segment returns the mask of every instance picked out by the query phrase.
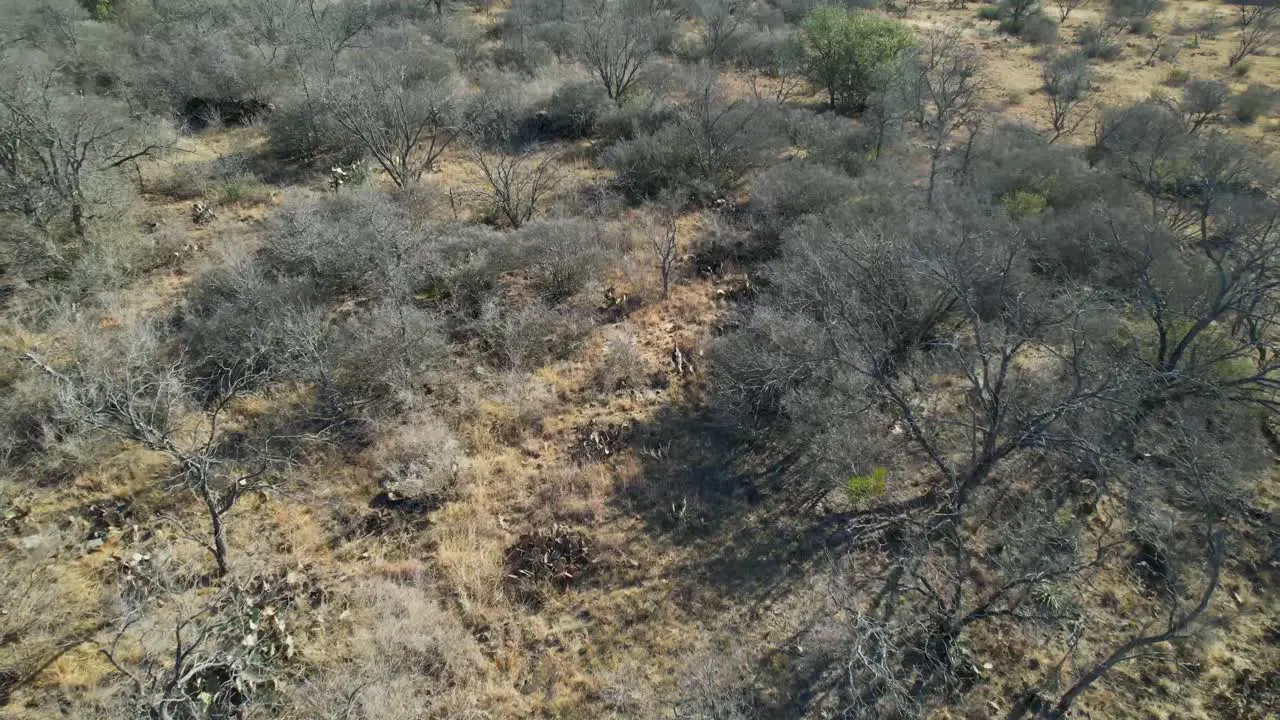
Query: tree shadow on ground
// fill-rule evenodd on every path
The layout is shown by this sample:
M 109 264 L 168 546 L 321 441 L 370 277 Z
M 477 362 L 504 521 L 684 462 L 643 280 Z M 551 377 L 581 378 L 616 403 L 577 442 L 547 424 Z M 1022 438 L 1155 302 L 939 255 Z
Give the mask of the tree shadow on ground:
M 692 600 L 710 593 L 743 606 L 768 604 L 830 563 L 832 558 L 858 539 L 856 516 L 848 514 L 823 514 L 814 508 L 815 487 L 806 487 L 797 453 L 761 435 L 732 426 L 709 408 L 694 406 L 675 406 L 662 409 L 651 421 L 631 428 L 630 444 L 641 465 L 639 471 L 612 501 L 622 510 L 642 518 L 653 535 L 663 541 L 693 550 L 672 574 L 691 589 Z
M 814 640 L 833 631 L 825 578 L 847 577 L 836 566 L 844 567 L 850 553 L 862 548 L 869 552 L 859 571 L 869 591 L 880 586 L 874 579 L 886 569 L 876 560 L 899 541 L 893 524 L 883 520 L 927 507 L 933 498 L 924 494 L 855 510 L 833 511 L 816 501 L 830 489 L 819 486 L 818 473 L 807 472 L 802 454 L 764 433 L 735 427 L 706 404 L 664 407 L 648 422 L 635 425 L 629 433 L 630 444 L 640 468 L 612 500 L 623 512 L 641 517 L 655 540 L 684 549 L 663 574 L 675 590 L 670 597 L 697 617 L 714 617 L 719 607 L 725 623 L 714 632 L 743 634 L 736 623 L 764 622 L 780 608 L 803 609 L 786 635 L 756 649 L 755 707 L 763 718 L 799 718 L 839 700 L 842 691 L 837 647 L 814 647 Z

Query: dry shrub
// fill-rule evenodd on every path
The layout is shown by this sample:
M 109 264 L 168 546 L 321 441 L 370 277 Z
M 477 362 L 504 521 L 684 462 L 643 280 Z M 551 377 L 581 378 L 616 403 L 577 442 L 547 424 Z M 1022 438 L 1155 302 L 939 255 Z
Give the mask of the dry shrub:
M 381 437 L 371 450 L 372 459 L 381 474 L 381 484 L 384 490 L 399 497 L 441 502 L 453 496 L 459 468 L 463 455 L 461 445 L 444 422 L 432 414 L 423 412 L 406 419 Z
M 531 370 L 555 360 L 563 359 L 573 354 L 589 331 L 592 319 L 589 315 L 571 307 L 549 308 L 539 304 L 519 305 L 499 300 L 494 300 L 485 304 L 480 317 L 475 324 L 475 332 L 480 340 L 483 350 L 495 364 L 504 369 Z
M 646 364 L 632 333 L 619 333 L 606 341 L 602 359 L 593 376 L 593 384 L 596 390 L 603 394 L 610 394 L 625 389 L 635 389 L 644 385 L 646 374 Z
M 207 167 L 199 163 L 182 163 L 174 166 L 171 172 L 152 183 L 149 189 L 158 194 L 170 197 L 175 200 L 186 201 L 196 200 L 204 197 L 210 186 Z
M 688 657 L 681 678 L 676 717 L 692 719 L 713 718 L 717 720 L 748 720 L 762 716 L 755 694 L 756 680 L 748 653 L 741 647 L 708 649 Z
M 23 365 L 15 356 L 0 358 L 0 466 L 15 467 L 37 459 L 57 446 L 59 438 L 54 416 L 58 405 L 58 388 L 51 378 Z
M 807 161 L 790 161 L 773 167 L 762 173 L 753 186 L 750 209 L 757 222 L 777 232 L 807 214 L 816 213 L 848 200 L 857 190 L 853 179 L 837 169 Z
M 556 408 L 558 401 L 554 388 L 544 383 L 533 382 L 530 377 L 521 373 L 508 373 L 501 378 L 493 390 L 469 407 L 473 408 L 462 421 L 467 429 L 466 435 L 471 452 L 478 454 L 493 449 L 494 444 L 517 447 L 530 433 L 537 434 L 541 432 L 544 418 Z
M 473 675 L 484 662 L 476 642 L 457 617 L 447 610 L 440 599 L 431 594 L 425 587 L 414 585 L 400 585 L 382 581 L 370 583 L 356 593 L 360 605 L 369 609 L 369 615 L 357 629 L 353 639 L 355 648 L 381 660 L 391 672 L 409 671 L 415 674 L 449 680 L 461 680 Z
M 10 316 L 17 317 L 21 311 L 33 320 L 61 305 L 84 304 L 93 294 L 120 289 L 139 275 L 174 264 L 189 242 L 185 234 L 163 226 L 140 233 L 135 221 L 146 221 L 145 213 L 136 213 L 112 218 L 108 221 L 91 225 L 83 242 L 63 244 L 52 234 L 12 218 L 0 217 L 0 305 L 8 305 Z M 40 285 L 47 291 L 43 293 L 29 292 Z
M 438 597 L 421 584 L 397 584 L 384 579 L 366 581 L 354 589 L 350 597 L 349 634 L 339 646 L 325 648 L 325 665 L 307 683 L 290 689 L 291 701 L 309 717 L 344 717 L 353 720 L 409 720 L 428 717 L 472 718 L 482 716 L 475 705 L 480 699 L 472 688 L 485 662 L 475 639 Z
M 630 440 L 633 427 L 629 422 L 599 424 L 592 422 L 577 428 L 575 440 L 569 449 L 569 456 L 579 464 L 602 462 L 609 460 L 622 450 Z
M 592 280 L 600 277 L 614 260 L 621 254 L 621 239 L 614 234 L 606 232 L 600 223 L 583 220 L 556 219 L 533 222 L 523 227 L 517 237 L 518 264 L 530 270 L 530 278 L 539 294 L 548 305 L 558 304 L 584 290 Z

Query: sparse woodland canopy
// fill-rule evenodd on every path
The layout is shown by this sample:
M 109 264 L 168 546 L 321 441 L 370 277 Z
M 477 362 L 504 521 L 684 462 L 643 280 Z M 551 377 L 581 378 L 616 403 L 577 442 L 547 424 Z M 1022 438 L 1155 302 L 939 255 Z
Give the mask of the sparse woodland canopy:
M 0 0 L 0 715 L 102 718 L 698 718 L 1149 717 L 1176 705 L 1196 717 L 1263 718 L 1279 706 L 1275 457 L 1280 451 L 1280 177 L 1249 125 L 1274 126 L 1275 78 L 1249 66 L 1273 61 L 1280 16 L 1243 2 L 1189 30 L 1155 0 L 1033 2 L 1006 0 L 973 14 L 960 2 L 818 4 L 793 0 L 518 0 L 497 4 L 433 0 Z M 1105 104 L 1101 85 L 1126 72 L 1110 60 L 1174 64 L 1193 33 L 1221 63 L 1139 103 Z M 989 50 L 1034 52 L 1034 102 L 1005 115 Z

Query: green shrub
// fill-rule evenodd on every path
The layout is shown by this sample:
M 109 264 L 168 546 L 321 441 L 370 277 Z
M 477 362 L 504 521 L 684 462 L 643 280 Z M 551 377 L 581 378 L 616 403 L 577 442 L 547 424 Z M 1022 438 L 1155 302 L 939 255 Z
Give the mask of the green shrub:
M 886 490 L 887 469 L 882 466 L 877 466 L 868 474 L 852 476 L 847 482 L 846 489 L 851 499 L 856 502 L 864 502 L 882 496 Z
M 1002 197 L 1001 201 L 1004 205 L 1011 219 L 1019 220 L 1041 214 L 1048 206 L 1048 200 L 1043 194 L 1022 190 L 1017 190 Z
M 1241 61 L 1232 67 L 1232 73 L 1237 77 L 1242 78 L 1248 75 L 1252 67 L 1251 63 L 1248 61 Z
M 914 42 L 912 30 L 904 24 L 861 12 L 850 12 L 841 6 L 825 5 L 813 10 L 801 26 L 805 63 L 810 80 L 825 91 L 830 106 L 858 112 L 865 108 L 869 97 L 879 87 L 881 70 L 897 60 Z
M 102 21 L 108 21 L 116 18 L 116 10 L 114 0 L 80 0 L 80 4 L 97 20 Z
M 267 203 L 271 196 L 271 188 L 250 175 L 243 175 L 225 180 L 217 187 L 214 202 L 220 206 L 238 205 L 245 206 L 261 205 Z
M 981 20 L 994 21 L 998 21 L 1000 18 L 1000 11 L 995 5 L 984 5 L 978 9 L 976 16 Z
M 1058 586 L 1048 583 L 1041 583 L 1035 586 L 1034 595 L 1036 600 L 1046 612 L 1053 614 L 1060 614 L 1070 605 L 1070 594 Z
M 1185 85 L 1191 79 L 1191 74 L 1188 70 L 1180 68 L 1173 68 L 1167 74 L 1163 82 L 1165 85 L 1173 87 Z

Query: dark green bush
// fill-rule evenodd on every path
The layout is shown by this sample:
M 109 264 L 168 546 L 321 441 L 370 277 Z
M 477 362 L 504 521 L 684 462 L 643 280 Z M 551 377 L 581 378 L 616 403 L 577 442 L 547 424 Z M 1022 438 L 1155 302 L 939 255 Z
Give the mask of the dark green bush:
M 606 150 L 601 159 L 602 163 L 616 172 L 615 184 L 620 191 L 631 200 L 636 201 L 652 198 L 665 190 L 683 187 L 695 173 L 696 160 L 692 149 L 673 126 L 666 126 L 656 132 L 642 135 L 618 143 Z
M 542 135 L 551 138 L 576 139 L 592 136 L 596 133 L 602 118 L 614 107 L 598 82 L 583 81 L 560 85 L 544 103 L 535 120 Z
M 834 169 L 808 161 L 790 161 L 773 167 L 761 173 L 754 182 L 751 197 L 751 212 L 757 221 L 767 226 L 781 228 L 808 214 L 815 213 L 852 198 L 856 182 L 847 175 Z
M 830 113 L 821 114 L 799 109 L 786 114 L 785 124 L 788 137 L 793 144 L 805 150 L 809 161 L 835 168 L 851 176 L 859 176 L 871 161 L 878 141 L 882 149 L 890 147 L 897 141 L 900 129 L 897 123 L 891 122 L 878 125 L 870 122 L 855 125 L 844 118 Z M 867 121 L 874 116 L 874 112 L 868 112 Z
M 1018 37 L 1030 43 L 1038 45 L 1048 45 L 1056 42 L 1059 30 L 1059 24 L 1047 15 L 1042 12 L 1029 16 L 1022 24 L 1021 30 L 1016 33 Z
M 282 103 L 266 122 L 267 139 L 266 150 L 273 158 L 302 167 L 326 169 L 333 165 L 346 165 L 358 160 L 360 156 L 359 147 L 333 119 L 317 101 L 299 96 Z
M 1123 44 L 1118 41 L 1113 33 L 1109 32 L 1106 27 L 1095 25 L 1087 25 L 1080 33 L 1078 41 L 1086 55 L 1091 58 L 1107 61 L 1112 61 L 1119 57 L 1123 50 Z
M 1259 118 L 1269 113 L 1275 102 L 1276 93 L 1268 86 L 1258 83 L 1253 83 L 1231 101 L 1232 112 L 1236 119 L 1243 123 L 1253 123 Z

